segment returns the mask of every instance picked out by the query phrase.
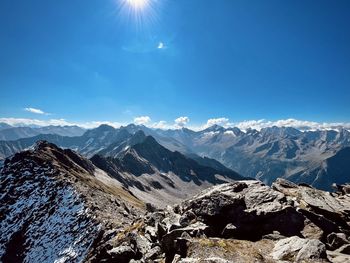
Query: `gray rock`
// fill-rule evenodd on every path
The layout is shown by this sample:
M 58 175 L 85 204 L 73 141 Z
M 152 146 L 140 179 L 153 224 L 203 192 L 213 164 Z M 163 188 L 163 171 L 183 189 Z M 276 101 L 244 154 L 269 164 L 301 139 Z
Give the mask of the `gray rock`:
M 156 242 L 156 241 L 158 237 L 158 235 L 156 227 L 148 226 L 146 226 L 145 229 L 145 234 L 149 236 L 150 241 Z
M 262 239 L 263 239 L 276 240 L 274 241 L 280 240 L 286 238 L 286 237 L 282 235 L 277 231 L 273 231 L 273 233 L 269 234 L 263 236 Z
M 338 252 L 344 254 L 350 255 L 350 244 L 346 244 L 342 246 L 336 250 Z
M 181 237 L 185 231 L 190 237 L 198 237 L 205 236 L 206 232 L 207 232 L 209 227 L 201 222 L 197 222 L 184 228 L 180 228 L 172 230 L 168 234 L 164 235 L 161 241 L 163 250 L 167 253 L 174 252 L 175 249 L 176 251 L 175 243 L 176 239 L 181 238 Z
M 296 261 L 298 262 L 311 259 L 326 259 L 327 257 L 326 251 L 326 247 L 323 243 L 318 240 L 314 239 L 309 239 L 306 244 L 302 247 L 296 257 Z
M 113 248 L 107 252 L 111 257 L 113 259 L 119 260 L 124 262 L 126 260 L 130 260 L 136 256 L 136 252 L 129 246 L 125 245 L 121 246 L 120 246 Z
M 156 246 L 151 249 L 144 255 L 144 259 L 149 260 L 153 260 L 155 259 L 162 254 L 161 248 L 158 246 Z
M 196 218 L 196 215 L 190 210 L 188 211 L 187 211 L 181 216 L 179 220 L 179 224 L 183 227 L 187 226 L 193 222 Z
M 287 238 L 281 240 L 276 243 L 274 248 L 271 254 L 274 260 L 292 260 L 298 262 L 304 260 L 308 260 L 312 259 L 314 260 L 321 259 L 325 259 L 327 256 L 326 252 L 326 248 L 324 244 L 318 240 L 312 239 L 303 239 L 296 236 L 291 237 Z
M 230 235 L 228 229 L 224 230 L 219 226 L 231 224 L 235 226 L 234 235 L 235 238 L 254 240 L 258 240 L 264 235 L 277 231 L 286 236 L 298 235 L 304 227 L 304 216 L 293 207 L 288 204 L 285 195 L 280 192 L 274 190 L 258 181 L 243 181 L 215 186 L 209 189 L 189 200 L 182 203 L 182 211 L 193 211 L 197 217 L 198 220 L 210 226 L 211 232 L 211 236 L 220 236 L 224 233 L 226 237 L 233 236 L 232 229 L 230 229 L 231 233 Z

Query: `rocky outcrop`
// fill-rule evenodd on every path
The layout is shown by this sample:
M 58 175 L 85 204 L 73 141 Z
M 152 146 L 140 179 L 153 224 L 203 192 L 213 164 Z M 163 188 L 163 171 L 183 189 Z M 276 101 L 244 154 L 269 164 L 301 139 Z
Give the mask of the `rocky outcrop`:
M 300 186 L 281 179 L 276 181 L 272 189 L 257 181 L 239 181 L 232 183 L 215 186 L 173 207 L 154 212 L 148 212 L 143 220 L 144 228 L 139 234 L 145 233 L 146 238 L 153 244 L 160 244 L 158 259 L 165 257 L 166 262 L 330 262 L 340 262 L 339 260 L 348 259 L 350 226 L 349 222 L 348 203 L 350 196 L 333 194 L 314 189 L 306 185 Z

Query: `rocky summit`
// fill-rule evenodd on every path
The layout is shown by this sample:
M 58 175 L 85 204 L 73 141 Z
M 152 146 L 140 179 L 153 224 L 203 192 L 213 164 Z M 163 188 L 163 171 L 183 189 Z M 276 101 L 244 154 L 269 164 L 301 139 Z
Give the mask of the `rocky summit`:
M 277 179 L 270 187 L 257 180 L 242 180 L 216 185 L 202 191 L 192 197 L 175 204 L 161 209 L 138 198 L 113 176 L 95 166 L 92 162 L 71 150 L 63 150 L 52 144 L 45 142 L 39 142 L 32 149 L 16 154 L 5 161 L 0 178 L 0 262 L 162 262 L 166 263 L 199 262 L 350 262 L 350 194 L 348 185 L 335 185 L 336 191 L 332 193 L 316 189 L 306 184 L 298 185 L 283 179 Z

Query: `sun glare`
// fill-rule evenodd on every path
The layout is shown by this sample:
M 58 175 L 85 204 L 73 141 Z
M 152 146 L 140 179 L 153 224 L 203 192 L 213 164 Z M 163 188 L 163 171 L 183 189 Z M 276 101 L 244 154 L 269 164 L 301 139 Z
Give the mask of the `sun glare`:
M 136 9 L 140 10 L 138 9 L 142 9 L 144 8 L 149 4 L 149 0 L 126 0 L 127 4 L 129 4 L 132 8 Z
M 157 20 L 157 11 L 159 8 L 159 0 L 116 0 L 119 4 L 121 17 L 127 18 L 129 22 L 135 24 L 138 29 L 145 28 L 147 25 L 152 24 Z

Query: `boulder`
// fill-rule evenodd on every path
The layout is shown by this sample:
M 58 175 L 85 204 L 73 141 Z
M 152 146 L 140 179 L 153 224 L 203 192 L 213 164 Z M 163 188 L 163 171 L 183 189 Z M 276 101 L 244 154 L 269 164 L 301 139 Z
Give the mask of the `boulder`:
M 205 235 L 208 230 L 208 226 L 200 222 L 197 222 L 184 228 L 181 228 L 175 229 L 164 235 L 161 241 L 162 247 L 165 252 L 169 254 L 173 254 L 176 250 L 176 248 L 175 241 L 182 236 L 185 231 L 190 237 L 198 237 L 205 236 Z
M 291 237 L 287 238 L 281 240 L 276 243 L 271 254 L 274 260 L 282 260 L 299 262 L 304 261 L 310 260 L 319 261 L 325 260 L 327 257 L 326 251 L 326 247 L 323 243 L 318 240 L 314 239 L 303 239 L 296 236 Z
M 108 255 L 110 255 L 110 259 L 112 259 L 118 262 L 128 262 L 136 257 L 136 252 L 128 245 L 125 245 L 121 246 L 115 247 L 108 251 Z
M 304 227 L 304 216 L 298 212 L 295 208 L 289 205 L 285 196 L 281 193 L 257 181 L 244 181 L 215 186 L 189 200 L 182 203 L 182 211 L 191 211 L 197 216 L 197 220 L 209 225 L 211 230 L 207 233 L 211 236 L 219 236 L 252 240 L 259 240 L 264 235 L 277 231 L 286 236 L 298 235 Z M 234 232 L 231 226 L 235 226 Z M 224 229 L 227 225 L 228 229 Z

